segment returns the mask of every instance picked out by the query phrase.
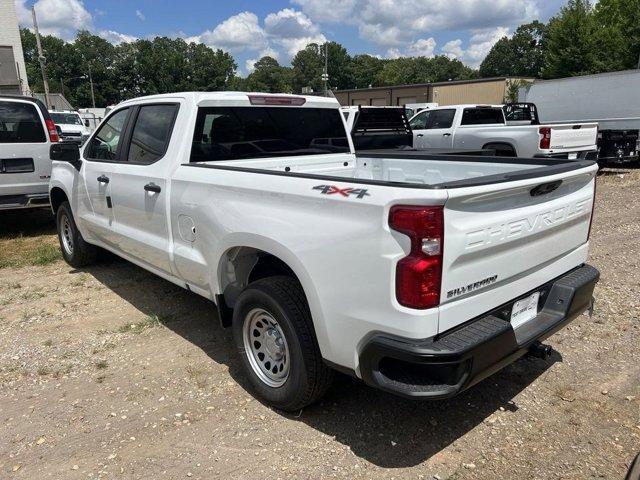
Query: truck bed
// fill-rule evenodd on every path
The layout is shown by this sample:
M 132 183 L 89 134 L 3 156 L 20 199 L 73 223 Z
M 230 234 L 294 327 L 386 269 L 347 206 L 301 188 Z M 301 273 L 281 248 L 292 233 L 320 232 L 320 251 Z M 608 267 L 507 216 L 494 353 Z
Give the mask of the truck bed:
M 340 154 L 330 155 L 297 156 L 290 159 L 286 158 L 238 160 L 215 162 L 203 162 L 203 165 L 215 168 L 250 171 L 307 178 L 327 179 L 332 177 L 344 181 L 354 181 L 358 183 L 419 188 L 450 188 L 475 186 L 556 174 L 585 167 L 593 162 L 587 161 L 569 161 L 541 159 L 513 159 L 505 157 L 433 154 L 422 151 L 378 150 L 358 153 L 355 157 Z

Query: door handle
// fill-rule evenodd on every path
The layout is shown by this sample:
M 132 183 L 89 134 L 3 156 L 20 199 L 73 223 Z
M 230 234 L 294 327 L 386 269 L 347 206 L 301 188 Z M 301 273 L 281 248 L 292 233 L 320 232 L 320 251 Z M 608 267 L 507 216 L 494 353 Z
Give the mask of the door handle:
M 161 191 L 161 187 L 152 182 L 150 183 L 149 183 L 144 186 L 144 190 L 148 192 L 160 193 Z
M 102 175 L 97 178 L 97 182 L 107 184 L 109 183 L 109 179 L 107 176 L 103 175 Z
M 423 134 L 419 133 L 421 134 L 417 134 L 417 137 L 423 137 Z
M 451 133 L 444 133 L 443 136 L 446 137 L 450 137 L 451 135 Z

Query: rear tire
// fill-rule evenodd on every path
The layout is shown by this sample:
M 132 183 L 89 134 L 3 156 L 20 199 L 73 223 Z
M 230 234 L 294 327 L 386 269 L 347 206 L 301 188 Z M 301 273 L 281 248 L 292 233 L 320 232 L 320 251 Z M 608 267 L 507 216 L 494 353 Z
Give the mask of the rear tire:
M 69 203 L 65 201 L 59 207 L 56 213 L 56 222 L 61 251 L 64 259 L 69 265 L 75 268 L 80 268 L 95 263 L 99 249 L 97 247 L 87 243 L 83 238 L 76 225 Z
M 258 280 L 248 285 L 238 298 L 234 309 L 232 326 L 234 341 L 250 383 L 257 397 L 272 406 L 287 411 L 296 411 L 318 400 L 331 384 L 333 372 L 323 361 L 316 338 L 309 309 L 301 286 L 294 278 L 286 276 L 274 276 Z

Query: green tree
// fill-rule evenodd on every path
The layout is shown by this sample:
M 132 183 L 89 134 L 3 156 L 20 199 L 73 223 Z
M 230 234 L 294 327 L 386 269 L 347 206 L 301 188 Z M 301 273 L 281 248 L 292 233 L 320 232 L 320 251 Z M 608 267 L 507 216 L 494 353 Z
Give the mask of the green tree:
M 387 61 L 376 77 L 378 86 L 437 82 L 475 78 L 478 73 L 466 66 L 459 60 L 440 55 L 433 58 L 421 57 L 403 57 Z
M 519 26 L 511 38 L 503 37 L 494 45 L 487 56 L 480 65 L 479 72 L 481 77 L 514 76 L 520 76 L 535 77 L 539 76 L 544 64 L 545 55 L 547 26 L 539 21 Z
M 616 39 L 620 42 L 621 68 L 631 69 L 640 68 L 640 0 L 600 0 L 595 7 L 595 15 L 596 21 L 601 31 L 609 32 L 614 38 L 614 42 Z
M 254 91 L 260 91 L 274 93 L 282 92 L 291 93 L 293 89 L 292 84 L 292 73 L 291 68 L 280 66 L 277 60 L 269 56 L 264 56 L 255 63 L 254 70 L 247 78 L 245 85 L 247 90 Z
M 360 54 L 352 57 L 351 62 L 351 69 L 353 77 L 353 84 L 350 88 L 367 88 L 370 86 L 378 86 L 377 79 L 378 74 L 380 71 L 388 61 L 368 54 Z
M 555 78 L 589 74 L 617 70 L 624 68 L 623 57 L 624 46 L 618 30 L 608 30 L 598 25 L 591 5 L 588 0 L 569 0 L 566 6 L 561 9 L 559 15 L 551 19 L 548 26 L 547 45 L 545 57 L 545 64 L 541 75 L 547 78 Z
M 296 54 L 292 61 L 294 92 L 300 92 L 303 87 L 310 87 L 315 91 L 321 91 L 323 87 L 321 76 L 324 70 L 325 56 L 325 48 L 324 44 L 311 43 Z M 352 88 L 355 82 L 351 65 L 351 59 L 346 50 L 341 44 L 334 42 L 328 42 L 328 64 L 327 68 L 329 77 L 328 87 L 340 89 Z

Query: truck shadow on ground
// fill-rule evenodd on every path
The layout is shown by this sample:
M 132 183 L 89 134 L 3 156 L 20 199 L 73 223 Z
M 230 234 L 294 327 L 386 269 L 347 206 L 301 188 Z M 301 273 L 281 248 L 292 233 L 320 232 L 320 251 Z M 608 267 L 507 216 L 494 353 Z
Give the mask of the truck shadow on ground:
M 56 234 L 56 228 L 55 220 L 49 208 L 39 208 L 35 209 L 15 210 L 0 212 L 0 238 L 30 237 L 39 236 L 45 234 Z
M 510 411 L 518 410 L 513 398 L 542 374 L 556 361 L 561 361 L 560 355 L 556 352 L 549 362 L 531 358 L 524 358 L 453 399 L 435 402 L 423 402 L 403 399 L 371 388 L 356 380 L 344 375 L 337 375 L 336 381 L 322 401 L 295 414 L 278 413 L 291 420 L 303 423 L 331 437 L 347 447 L 357 456 L 381 467 L 398 468 L 411 467 L 422 463 L 467 433 L 501 408 Z M 226 364 L 233 379 L 249 392 L 248 385 L 232 342 L 230 330 L 220 328 L 213 304 L 120 259 L 111 259 L 85 271 L 146 315 L 157 315 L 165 326 L 202 350 L 215 362 Z

